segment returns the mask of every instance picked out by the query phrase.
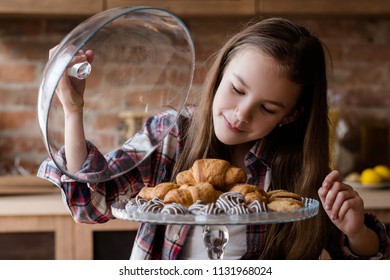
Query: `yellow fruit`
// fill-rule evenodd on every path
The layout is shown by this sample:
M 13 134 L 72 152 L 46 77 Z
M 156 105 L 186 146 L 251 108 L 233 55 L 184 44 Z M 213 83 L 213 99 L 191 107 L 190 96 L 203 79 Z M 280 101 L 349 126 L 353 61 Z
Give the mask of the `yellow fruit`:
M 351 182 L 361 182 L 361 177 L 359 173 L 357 172 L 353 172 L 351 173 L 345 177 L 345 180 Z
M 374 167 L 374 171 L 381 176 L 382 180 L 385 181 L 390 181 L 390 168 L 384 165 L 378 165 Z
M 382 180 L 381 176 L 372 168 L 368 168 L 368 169 L 363 170 L 361 174 L 361 183 L 364 184 L 373 184 L 380 183 Z

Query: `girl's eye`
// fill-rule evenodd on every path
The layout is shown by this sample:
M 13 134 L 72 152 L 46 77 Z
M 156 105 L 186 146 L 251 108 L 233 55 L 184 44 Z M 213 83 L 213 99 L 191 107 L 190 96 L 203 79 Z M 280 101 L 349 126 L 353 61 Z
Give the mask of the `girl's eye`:
M 261 107 L 261 111 L 262 110 L 266 113 L 270 114 L 274 114 L 275 112 L 272 110 L 267 108 L 266 106 L 262 105 Z
M 237 94 L 242 95 L 246 94 L 245 93 L 241 91 L 234 86 L 232 86 L 233 91 Z

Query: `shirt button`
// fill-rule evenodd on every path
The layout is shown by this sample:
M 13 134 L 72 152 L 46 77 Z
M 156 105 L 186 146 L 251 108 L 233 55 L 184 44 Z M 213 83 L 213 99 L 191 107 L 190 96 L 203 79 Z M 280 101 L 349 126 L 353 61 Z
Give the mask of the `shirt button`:
M 178 239 L 180 238 L 179 234 L 175 233 L 177 234 L 172 235 L 174 236 L 172 237 L 174 241 L 180 240 Z

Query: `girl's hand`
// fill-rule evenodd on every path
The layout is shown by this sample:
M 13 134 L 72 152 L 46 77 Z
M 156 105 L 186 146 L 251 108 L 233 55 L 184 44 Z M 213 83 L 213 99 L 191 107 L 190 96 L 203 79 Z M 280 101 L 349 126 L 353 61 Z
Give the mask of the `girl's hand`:
M 327 175 L 323 182 L 322 187 L 318 190 L 319 197 L 324 208 L 333 223 L 348 237 L 350 250 L 360 256 L 374 256 L 377 252 L 379 248 L 379 239 L 377 235 L 373 230 L 366 227 L 364 223 L 364 206 L 363 201 L 358 194 L 351 186 L 344 184 L 338 171 L 333 171 Z
M 68 76 L 67 71 L 64 71 L 62 76 L 56 89 L 56 92 L 61 103 L 64 109 L 65 113 L 78 112 L 82 112 L 84 104 L 84 93 L 86 81 L 84 80 L 80 80 L 76 78 Z M 72 58 L 71 62 L 69 63 L 68 68 L 72 67 L 74 64 L 86 61 L 92 63 L 94 57 L 94 53 L 90 50 L 84 51 L 80 50 L 78 54 Z M 50 58 L 56 48 L 56 47 L 49 51 Z
M 366 228 L 364 224 L 364 206 L 363 201 L 358 194 L 351 186 L 344 184 L 338 171 L 333 171 L 327 175 L 323 182 L 322 187 L 318 190 L 319 197 L 324 208 L 333 223 L 343 232 L 349 237 L 352 238 L 359 235 L 364 232 Z

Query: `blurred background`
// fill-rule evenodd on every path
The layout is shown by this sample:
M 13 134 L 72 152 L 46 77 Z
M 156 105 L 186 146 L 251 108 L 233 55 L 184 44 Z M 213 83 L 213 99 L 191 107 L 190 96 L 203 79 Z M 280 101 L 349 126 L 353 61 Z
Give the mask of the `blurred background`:
M 0 211 L 0 244 L 11 244 L 8 249 L 0 249 L 0 259 L 15 258 L 62 258 L 128 258 L 132 242 L 122 236 L 132 235 L 136 226 L 120 222 L 102 227 L 75 225 L 61 203 L 57 189 L 48 183 L 35 178 L 36 171 L 42 161 L 48 156 L 39 131 L 36 113 L 38 89 L 50 49 L 59 43 L 70 31 L 87 18 L 106 9 L 122 6 L 159 6 L 177 14 L 187 26 L 194 40 L 196 56 L 196 71 L 189 102 L 196 103 L 198 91 L 206 74 L 205 62 L 228 38 L 253 18 L 285 17 L 305 26 L 318 36 L 327 47 L 331 57 L 329 61 L 329 100 L 332 125 L 332 150 L 334 154 L 332 165 L 341 170 L 344 175 L 380 164 L 390 166 L 390 1 L 384 0 L 228 0 L 209 1 L 205 0 L 138 1 L 126 0 L 0 0 Z M 107 133 L 101 135 L 100 143 L 111 145 L 120 144 L 131 121 L 124 111 L 120 114 L 107 116 L 107 123 L 96 123 L 96 126 L 107 126 Z M 118 241 L 117 250 L 104 244 L 111 233 L 111 238 Z M 29 251 L 11 249 L 23 242 L 24 249 L 39 243 Z M 28 203 L 34 203 L 26 213 L 18 210 Z M 31 199 L 33 194 L 36 200 Z

